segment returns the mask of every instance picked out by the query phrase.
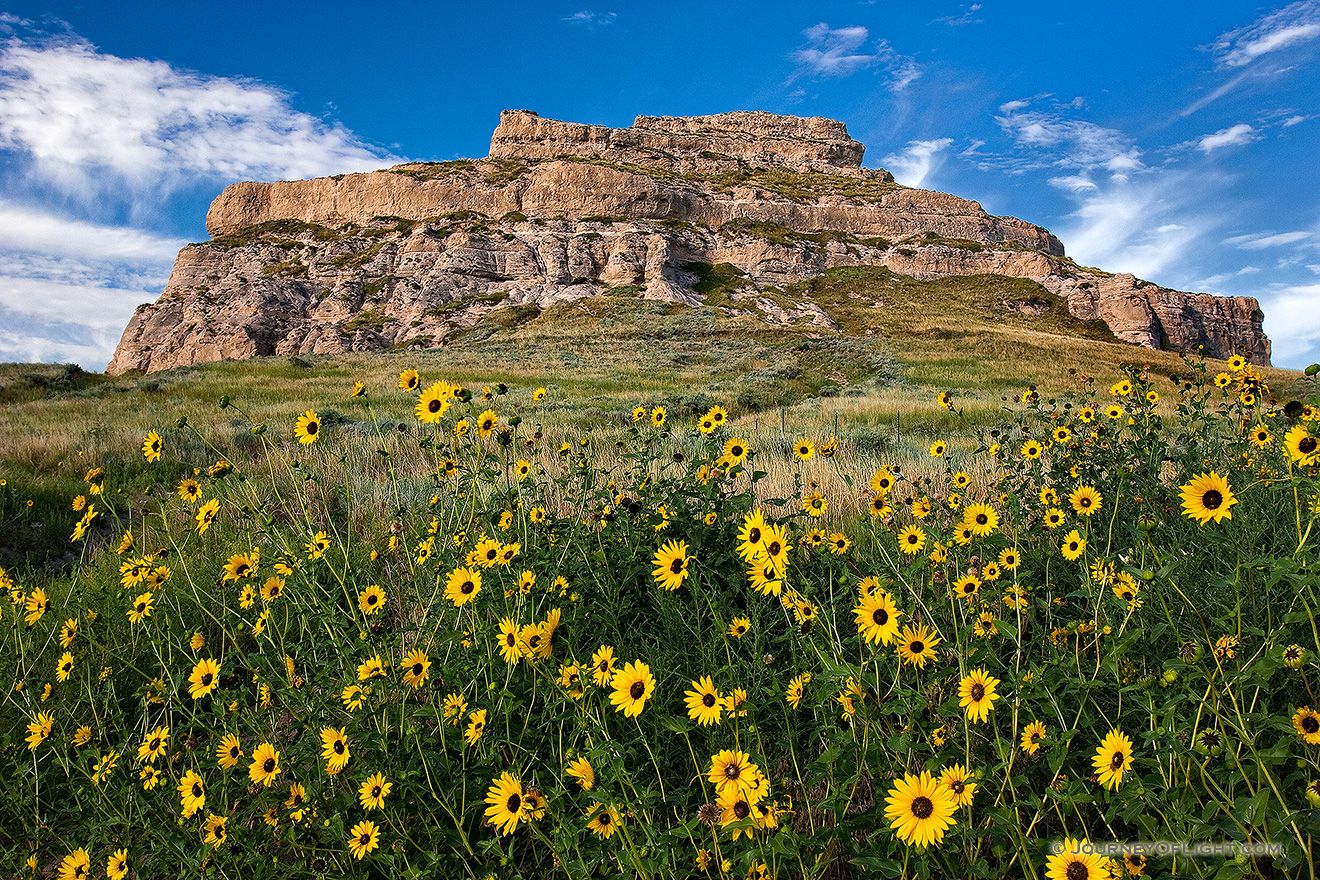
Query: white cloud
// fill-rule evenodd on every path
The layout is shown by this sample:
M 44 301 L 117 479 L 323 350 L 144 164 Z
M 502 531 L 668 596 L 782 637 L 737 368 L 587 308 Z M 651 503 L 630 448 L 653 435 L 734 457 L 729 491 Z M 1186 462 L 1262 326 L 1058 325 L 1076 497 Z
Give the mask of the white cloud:
M 1258 295 L 1265 315 L 1264 327 L 1272 342 L 1272 360 L 1277 363 L 1302 363 L 1316 358 L 1315 349 L 1320 346 L 1320 285 L 1287 286 L 1277 291 L 1263 292 Z
M 617 18 L 617 14 L 613 12 L 599 13 L 592 10 L 585 9 L 564 17 L 562 21 L 571 24 L 591 28 L 608 26 L 614 24 Z
M 1010 170 L 1026 170 L 1052 166 L 1090 170 L 1102 168 L 1114 172 L 1125 173 L 1142 169 L 1141 154 L 1130 138 L 1121 132 L 1081 120 L 1068 118 L 1048 111 L 1026 110 L 1030 105 L 1025 101 L 1014 101 L 1001 105 L 996 121 L 1026 155 L 1017 157 L 1009 162 Z
M 105 226 L 67 218 L 16 204 L 0 198 L 0 248 L 54 256 L 72 257 L 92 261 L 121 261 L 133 263 L 170 263 L 187 240 L 162 237 L 134 228 Z
M 105 55 L 80 37 L 15 37 L 0 41 L 0 160 L 5 170 L 5 195 L 0 198 L 0 359 L 72 360 L 89 369 L 103 369 L 136 305 L 157 298 L 183 240 L 143 227 L 168 224 L 172 201 L 239 179 L 287 179 L 378 168 L 399 160 L 340 126 L 294 109 L 290 94 L 256 80 L 213 76 L 175 68 L 164 62 Z M 93 218 L 127 216 L 130 225 L 108 225 Z M 11 32 L 31 32 L 27 22 L 12 21 Z
M 1076 186 L 1076 178 L 1057 178 L 1051 181 L 1078 204 L 1068 223 L 1054 231 L 1066 245 L 1070 256 L 1085 265 L 1129 273 L 1154 281 L 1165 270 L 1176 267 L 1198 238 L 1215 222 L 1200 213 L 1200 188 L 1212 183 L 1188 174 L 1161 169 L 1144 171 L 1131 175 L 1113 175 L 1087 180 L 1092 186 Z
M 1259 136 L 1251 125 L 1240 123 L 1229 128 L 1201 137 L 1197 147 L 1204 152 L 1208 153 L 1216 149 L 1228 146 L 1242 145 L 1257 140 Z
M 889 76 L 887 84 L 891 91 L 901 92 L 922 75 L 923 68 L 913 57 L 900 54 L 884 39 L 877 41 L 874 52 L 865 52 L 865 45 L 869 38 L 868 28 L 861 26 L 834 28 L 823 22 L 803 30 L 809 44 L 793 52 L 790 57 L 800 65 L 789 80 L 803 73 L 825 78 L 849 76 L 869 67 L 883 67 Z
M 1249 25 L 1229 31 L 1219 36 L 1210 48 L 1218 65 L 1227 69 L 1246 66 L 1261 56 L 1309 41 L 1320 35 L 1320 3 L 1315 0 L 1300 0 L 1261 18 Z
M 850 75 L 873 64 L 877 60 L 875 55 L 857 52 L 868 39 L 868 29 L 861 26 L 834 28 L 823 22 L 802 31 L 809 45 L 792 53 L 792 58 L 811 72 L 819 76 L 829 77 Z
M 1301 115 L 1293 115 L 1283 122 L 1283 127 L 1289 127 L 1298 124 L 1307 120 L 1309 117 Z
M 1098 189 L 1098 185 L 1088 177 L 1080 175 L 1069 175 L 1049 179 L 1049 183 L 1057 188 L 1075 193 L 1087 190 L 1093 190 Z
M 109 287 L 73 284 L 0 274 L 0 323 L 6 328 L 0 334 L 0 359 L 24 361 L 74 361 L 87 369 L 104 370 L 137 304 L 156 298 L 155 294 Z
M 1310 238 L 1313 233 L 1306 231 L 1295 231 L 1284 233 L 1258 233 L 1235 236 L 1225 239 L 1223 243 L 1247 250 L 1258 250 L 1290 244 Z
M 211 76 L 175 68 L 164 62 L 123 58 L 101 53 L 81 38 L 33 43 L 11 40 L 0 52 L 0 147 L 26 155 L 36 174 L 77 195 L 97 191 L 108 172 L 136 191 L 165 192 L 200 179 L 227 181 L 248 178 L 290 179 L 377 168 L 398 159 L 367 145 L 338 123 L 329 123 L 293 109 L 287 93 L 255 80 Z
M 957 16 L 950 15 L 934 19 L 931 23 L 940 23 L 949 26 L 964 26 L 982 23 L 982 19 L 975 17 L 977 13 L 981 10 L 982 4 L 976 3 L 966 8 L 962 14 Z
M 884 157 L 881 161 L 885 168 L 890 171 L 898 182 L 906 186 L 917 187 L 921 186 L 931 172 L 939 167 L 943 159 L 942 153 L 954 143 L 950 137 L 931 140 L 910 141 L 902 152 Z

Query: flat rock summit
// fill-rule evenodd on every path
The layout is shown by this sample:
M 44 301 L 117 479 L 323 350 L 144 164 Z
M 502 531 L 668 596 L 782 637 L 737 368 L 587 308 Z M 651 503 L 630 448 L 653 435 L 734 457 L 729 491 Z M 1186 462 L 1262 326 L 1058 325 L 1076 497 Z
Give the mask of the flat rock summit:
M 1013 218 L 989 215 L 974 201 L 899 185 L 887 171 L 860 167 L 864 149 L 839 121 L 743 111 L 692 117 L 637 117 L 632 127 L 617 129 L 545 119 L 528 110 L 503 111 L 486 159 L 403 164 L 385 170 L 300 181 L 236 183 L 217 196 L 206 217 L 212 240 L 183 247 L 159 301 L 137 308 L 106 372 L 152 371 L 225 359 L 438 346 L 500 308 L 525 321 L 557 302 L 608 294 L 703 306 L 700 281 L 716 266 L 741 285 L 717 306 L 731 314 L 751 314 L 770 324 L 837 330 L 827 310 L 808 298 L 785 297 L 783 288 L 840 266 L 879 266 L 920 280 L 955 275 L 997 275 L 1028 279 L 1064 301 L 1073 317 L 1103 320 L 1117 338 L 1150 348 L 1248 355 L 1254 363 L 1268 364 L 1270 348 L 1256 299 L 1174 291 L 1136 278 L 1078 266 L 1045 228 Z M 1030 311 L 1034 302 L 1013 301 L 1003 307 Z

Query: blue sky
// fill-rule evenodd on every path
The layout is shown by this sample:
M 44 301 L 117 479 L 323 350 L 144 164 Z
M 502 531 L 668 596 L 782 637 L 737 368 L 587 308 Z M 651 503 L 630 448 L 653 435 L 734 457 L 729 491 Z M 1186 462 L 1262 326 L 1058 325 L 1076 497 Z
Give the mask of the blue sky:
M 1279 366 L 1301 367 L 1320 358 L 1320 0 L 1265 5 L 1231 2 L 998 3 L 867 2 L 719 4 L 691 2 L 464 4 L 305 2 L 264 3 L 0 2 L 0 360 L 69 361 L 102 370 L 135 306 L 159 295 L 180 245 L 205 239 L 205 206 L 228 182 L 315 176 L 376 168 L 404 160 L 484 156 L 501 108 L 527 108 L 553 118 L 626 127 L 635 115 L 692 115 L 747 109 L 842 119 L 867 149 L 865 166 L 889 168 L 901 182 L 975 199 L 992 213 L 1016 216 L 1051 228 L 1078 262 L 1187 290 L 1259 297 Z

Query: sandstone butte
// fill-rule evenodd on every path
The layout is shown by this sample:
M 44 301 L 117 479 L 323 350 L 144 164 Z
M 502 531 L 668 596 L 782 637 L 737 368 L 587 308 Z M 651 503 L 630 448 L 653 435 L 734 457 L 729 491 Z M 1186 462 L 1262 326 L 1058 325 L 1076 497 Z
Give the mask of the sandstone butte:
M 503 111 L 487 159 L 404 164 L 380 171 L 306 180 L 231 184 L 215 199 L 206 217 L 211 240 L 182 248 L 161 298 L 136 310 L 106 372 L 152 371 L 225 359 L 438 346 L 498 308 L 519 307 L 519 315 L 533 315 L 557 302 L 607 293 L 699 305 L 699 265 L 732 264 L 745 283 L 721 308 L 823 333 L 838 329 L 817 303 L 761 295 L 836 267 L 877 265 L 919 279 L 984 273 L 1032 280 L 1065 302 L 1074 318 L 1103 320 L 1118 339 L 1150 348 L 1245 356 L 1268 365 L 1270 348 L 1256 299 L 1174 291 L 1135 278 L 1078 266 L 1048 230 L 1017 219 L 989 215 L 976 201 L 898 185 L 887 171 L 860 167 L 864 149 L 837 120 L 745 112 L 681 118 L 637 116 L 633 126 L 619 129 L 549 120 L 527 110 Z

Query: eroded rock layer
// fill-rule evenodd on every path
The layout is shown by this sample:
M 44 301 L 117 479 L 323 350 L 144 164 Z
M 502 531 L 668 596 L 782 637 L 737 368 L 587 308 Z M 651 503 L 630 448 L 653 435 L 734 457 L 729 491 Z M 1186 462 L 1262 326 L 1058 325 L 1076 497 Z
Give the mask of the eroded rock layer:
M 1012 218 L 989 215 L 975 201 L 899 186 L 887 172 L 860 167 L 863 149 L 840 122 L 751 112 L 695 117 L 640 117 L 627 129 L 551 121 L 528 111 L 504 111 L 486 160 L 406 164 L 382 171 L 311 180 L 232 184 L 213 202 L 206 221 L 213 240 L 182 249 L 161 299 L 136 310 L 107 371 L 154 370 L 224 359 L 436 345 L 499 308 L 530 315 L 554 303 L 608 292 L 700 305 L 704 278 L 718 265 L 741 278 L 735 296 L 720 307 L 755 314 L 770 323 L 834 327 L 828 312 L 813 302 L 764 295 L 838 266 L 878 265 L 921 279 L 952 275 L 993 274 L 1032 279 L 1066 300 L 1074 317 L 1104 320 L 1118 338 L 1153 348 L 1191 350 L 1199 345 L 1212 357 L 1244 352 L 1256 363 L 1268 363 L 1269 347 L 1256 300 L 1171 291 L 1136 279 L 1077 267 L 1047 229 Z

